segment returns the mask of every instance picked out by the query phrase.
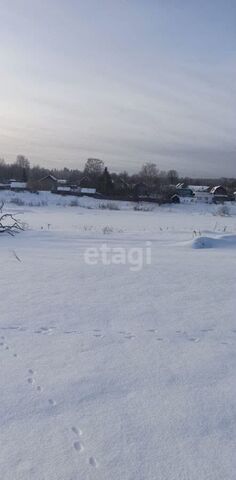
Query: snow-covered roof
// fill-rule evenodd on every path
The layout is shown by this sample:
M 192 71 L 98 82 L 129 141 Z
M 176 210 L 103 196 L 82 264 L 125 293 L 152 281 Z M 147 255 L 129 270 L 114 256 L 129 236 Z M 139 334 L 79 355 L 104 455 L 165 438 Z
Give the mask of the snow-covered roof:
M 81 188 L 81 193 L 94 194 L 96 193 L 96 188 Z
M 188 188 L 190 188 L 192 191 L 197 192 L 207 192 L 209 190 L 209 186 L 197 185 L 189 185 Z
M 50 174 L 40 179 L 40 181 L 43 181 L 47 179 L 50 179 L 56 182 L 59 180 L 54 176 Z
M 65 179 L 59 179 L 57 180 L 58 184 L 65 185 L 67 182 L 67 180 Z
M 16 181 L 10 183 L 10 188 L 25 189 L 27 188 L 27 183 L 25 182 L 14 182 Z
M 210 193 L 214 194 L 219 188 L 221 188 L 225 190 L 225 188 L 221 185 L 217 185 L 219 186 L 215 186 L 211 189 Z
M 57 186 L 57 191 L 60 192 L 69 192 L 71 191 L 71 187 L 67 186 L 59 186 L 58 188 Z

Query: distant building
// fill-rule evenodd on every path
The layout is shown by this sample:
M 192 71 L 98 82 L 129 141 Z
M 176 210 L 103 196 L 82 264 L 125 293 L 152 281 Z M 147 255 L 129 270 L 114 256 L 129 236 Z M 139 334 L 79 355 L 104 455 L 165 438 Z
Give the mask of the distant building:
M 90 179 L 86 176 L 82 177 L 79 183 L 79 186 L 82 188 L 89 188 L 91 187 L 91 183 Z
M 10 184 L 8 183 L 0 183 L 0 190 L 9 190 L 10 188 Z
M 208 192 L 210 191 L 210 187 L 209 186 L 197 185 L 188 185 L 188 189 L 189 187 L 194 193 L 201 192 L 199 193 L 204 192 Z
M 10 183 L 10 189 L 13 191 L 19 192 L 20 191 L 26 191 L 27 189 L 27 183 L 25 182 L 19 182 L 15 181 Z
M 213 187 L 210 191 L 211 196 L 212 194 L 213 199 L 213 203 L 222 203 L 226 201 L 230 201 L 232 198 L 229 196 L 227 191 L 225 187 L 221 185 Z
M 64 194 L 68 194 L 72 193 L 72 190 L 70 186 L 57 186 L 56 191 L 56 193 Z
M 211 203 L 213 202 L 213 198 L 212 194 L 208 191 L 196 191 L 194 195 L 194 197 L 196 200 L 197 201 L 205 203 Z
M 171 198 L 171 203 L 179 204 L 180 202 L 180 197 L 176 194 L 174 194 Z
M 41 190 L 50 191 L 56 189 L 58 181 L 58 179 L 57 178 L 50 174 L 39 180 L 40 191 Z
M 95 195 L 96 193 L 96 188 L 81 188 L 80 191 L 81 194 L 84 195 Z
M 176 192 L 179 197 L 194 197 L 194 193 L 193 190 L 187 187 L 177 187 L 177 188 Z
M 210 191 L 211 194 L 214 195 L 218 195 L 222 196 L 223 195 L 227 196 L 228 195 L 227 191 L 225 187 L 221 185 L 217 186 L 214 186 Z

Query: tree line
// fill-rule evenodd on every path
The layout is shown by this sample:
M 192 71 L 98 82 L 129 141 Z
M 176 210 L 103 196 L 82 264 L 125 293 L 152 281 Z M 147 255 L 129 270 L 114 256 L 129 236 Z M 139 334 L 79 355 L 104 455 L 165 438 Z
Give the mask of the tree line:
M 93 187 L 102 193 L 113 193 L 114 189 L 118 192 L 125 192 L 135 185 L 142 183 L 146 185 L 149 191 L 161 191 L 170 186 L 178 183 L 182 183 L 186 185 L 192 184 L 209 185 L 223 184 L 232 190 L 236 188 L 236 179 L 220 178 L 199 178 L 181 177 L 176 170 L 172 169 L 167 171 L 159 170 L 155 163 L 144 163 L 140 170 L 134 174 L 130 174 L 126 171 L 118 172 L 110 172 L 102 160 L 95 158 L 90 158 L 86 161 L 83 169 L 70 169 L 66 167 L 60 169 L 56 168 L 52 169 L 44 168 L 38 165 L 31 166 L 30 161 L 23 155 L 18 155 L 14 163 L 7 163 L 4 159 L 0 159 L 0 182 L 5 182 L 12 180 L 27 182 L 32 188 L 37 186 L 38 181 L 44 177 L 50 174 L 57 178 L 66 180 L 69 185 L 78 185 L 83 181 L 85 186 Z

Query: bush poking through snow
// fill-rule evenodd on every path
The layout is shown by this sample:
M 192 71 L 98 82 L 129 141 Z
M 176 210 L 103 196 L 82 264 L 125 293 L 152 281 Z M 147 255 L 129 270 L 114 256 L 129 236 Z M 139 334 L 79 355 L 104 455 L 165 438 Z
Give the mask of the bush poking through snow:
M 138 204 L 134 206 L 134 211 L 137 211 L 150 212 L 154 210 L 154 207 L 153 207 L 149 205 Z
M 17 197 L 13 198 L 11 198 L 10 203 L 18 206 L 24 206 L 25 204 L 25 203 L 21 198 Z
M 228 206 L 226 205 L 222 205 L 218 207 L 216 211 L 216 215 L 223 216 L 230 216 L 230 210 Z
M 106 209 L 115 211 L 116 210 L 120 210 L 119 206 L 115 203 L 113 202 L 110 202 L 106 203 L 100 203 L 99 205 L 99 209 L 105 210 Z
M 72 207 L 78 207 L 79 205 L 78 199 L 74 198 L 76 199 L 72 199 L 69 205 Z
M 103 234 L 109 234 L 113 232 L 113 228 L 110 226 L 104 226 L 102 230 Z

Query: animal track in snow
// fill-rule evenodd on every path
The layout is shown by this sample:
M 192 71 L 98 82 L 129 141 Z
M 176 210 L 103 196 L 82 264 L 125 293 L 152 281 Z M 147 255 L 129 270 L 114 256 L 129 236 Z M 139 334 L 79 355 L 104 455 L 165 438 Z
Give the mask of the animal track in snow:
M 78 441 L 76 441 L 73 443 L 74 449 L 78 452 L 82 452 L 84 449 L 84 447 L 82 443 Z
M 81 332 L 76 330 L 67 330 L 62 332 L 65 334 L 81 334 Z
M 56 404 L 55 400 L 51 399 L 49 399 L 48 402 L 51 406 L 56 406 Z
M 27 382 L 32 385 L 36 382 L 35 381 L 34 378 L 30 377 L 27 379 Z
M 53 328 L 55 327 L 47 327 L 44 326 L 40 327 L 37 331 L 36 329 L 35 333 L 46 335 L 51 335 L 53 332 Z
M 35 379 L 33 378 L 34 372 L 32 369 L 28 369 L 28 373 L 30 376 L 31 377 L 27 378 L 27 382 L 32 385 L 35 383 Z
M 90 467 L 91 466 L 96 468 L 98 465 L 97 461 L 94 457 L 90 457 L 89 460 Z
M 10 350 L 10 348 L 5 342 L 5 336 L 1 336 L 0 347 L 3 347 L 4 350 Z M 15 353 L 12 354 L 14 355 L 12 356 L 17 357 L 17 354 Z
M 188 340 L 192 342 L 198 343 L 200 340 L 200 338 L 196 337 L 189 337 Z

